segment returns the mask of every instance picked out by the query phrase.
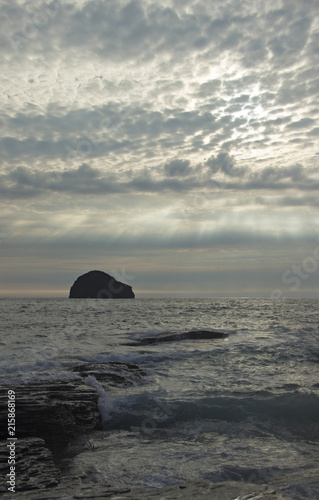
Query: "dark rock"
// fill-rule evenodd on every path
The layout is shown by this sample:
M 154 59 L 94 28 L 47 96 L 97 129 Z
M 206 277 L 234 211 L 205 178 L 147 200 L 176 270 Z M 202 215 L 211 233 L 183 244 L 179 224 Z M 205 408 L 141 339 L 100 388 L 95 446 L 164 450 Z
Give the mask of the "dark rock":
M 19 496 L 19 499 L 28 500 L 66 500 L 86 499 L 87 500 L 103 500 L 107 498 L 113 499 L 142 500 L 161 500 L 165 499 L 178 500 L 228 500 L 236 498 L 257 498 L 260 500 L 287 500 L 299 498 L 315 499 L 318 496 L 292 496 L 274 491 L 266 485 L 257 485 L 249 483 L 242 483 L 229 481 L 214 484 L 208 481 L 200 480 L 189 481 L 182 484 L 176 484 L 164 487 L 157 488 L 129 487 L 113 487 L 109 485 L 96 483 L 92 484 L 79 483 L 79 478 L 73 478 L 73 486 L 69 481 L 62 483 L 57 487 L 47 490 L 42 489 L 41 491 L 33 490 L 24 492 L 23 497 Z M 12 494 L 4 494 L 1 498 L 8 499 L 12 499 Z
M 95 389 L 86 385 L 80 379 L 70 381 L 50 381 L 22 384 L 11 388 L 15 390 L 16 410 L 16 435 L 18 439 L 26 437 L 39 437 L 44 439 L 48 448 L 53 451 L 57 451 L 67 445 L 70 438 L 100 428 L 101 420 L 98 411 L 98 394 Z M 0 408 L 0 418 L 3 423 L 6 419 L 7 408 L 6 401 L 8 387 L 1 389 Z M 5 426 L 1 426 L 0 439 L 7 439 L 7 430 Z
M 111 298 L 134 298 L 135 296 L 131 286 L 128 285 L 115 280 L 115 278 L 101 271 L 95 270 L 84 274 L 77 278 L 70 290 L 69 298 L 100 298 L 104 299 Z
M 32 500 L 86 498 L 85 487 L 82 492 L 82 481 L 78 476 L 68 475 L 61 464 L 68 460 L 69 446 L 72 440 L 85 439 L 92 431 L 102 429 L 102 421 L 98 409 L 98 393 L 96 389 L 85 384 L 85 380 L 78 379 L 66 381 L 43 381 L 0 386 L 0 471 L 0 498 L 12 498 L 12 492 L 8 492 L 7 476 L 9 472 L 7 439 L 8 389 L 15 390 L 16 430 L 15 438 L 16 487 L 19 497 Z M 147 374 L 136 364 L 120 362 L 83 363 L 72 368 L 83 377 L 93 376 L 98 380 L 105 382 L 107 386 L 118 385 L 126 386 L 133 385 Z M 129 492 L 130 488 L 121 488 L 103 487 L 102 499 Z M 97 499 L 101 491 L 95 495 L 90 484 L 88 494 Z
M 0 439 L 7 439 L 7 428 L 4 424 L 7 420 L 7 391 L 12 388 L 15 392 L 16 412 L 16 435 L 18 439 L 28 437 L 36 437 L 44 439 L 47 447 L 52 451 L 57 453 L 68 445 L 70 439 L 80 435 L 89 433 L 94 430 L 101 429 L 101 419 L 98 409 L 98 391 L 84 382 L 86 377 L 93 376 L 99 381 L 103 382 L 104 387 L 111 386 L 131 386 L 139 383 L 146 374 L 138 365 L 132 363 L 116 362 L 96 362 L 94 363 L 82 363 L 73 367 L 73 371 L 78 373 L 84 380 L 79 379 L 63 381 L 43 381 L 27 383 L 20 383 L 13 387 L 0 387 L 0 420 L 3 424 L 0 428 Z
M 57 487 L 38 490 L 30 490 L 25 492 L 17 498 L 25 500 L 74 500 L 78 499 L 95 500 L 104 500 L 108 498 L 116 500 L 122 499 L 131 500 L 161 500 L 165 499 L 178 500 L 228 500 L 238 498 L 255 498 L 259 500 L 289 500 L 304 499 L 313 500 L 318 499 L 318 476 L 304 478 L 305 471 L 303 469 L 296 478 L 284 476 L 279 485 L 267 484 L 258 484 L 235 481 L 227 481 L 214 483 L 200 479 L 158 488 L 128 487 L 115 487 L 108 484 L 85 482 L 76 476 L 63 479 Z M 2 493 L 1 498 L 7 500 L 12 500 L 12 493 Z M 294 481 L 298 480 L 299 484 Z
M 141 369 L 138 365 L 132 363 L 118 362 L 95 362 L 93 363 L 85 363 L 73 367 L 73 371 L 78 372 L 82 377 L 87 376 L 94 376 L 98 381 L 107 383 L 107 385 L 114 386 L 131 386 L 141 381 L 141 377 L 145 376 L 146 372 Z
M 17 492 L 38 489 L 45 489 L 52 488 L 58 485 L 60 480 L 60 472 L 54 463 L 52 457 L 52 453 L 45 447 L 45 443 L 43 439 L 31 437 L 15 440 L 15 475 L 16 483 L 15 488 Z M 9 471 L 7 441 L 1 441 L 0 445 L 0 493 L 2 494 L 8 491 L 8 485 L 5 480 Z
M 145 345 L 157 343 L 161 342 L 165 342 L 178 341 L 188 339 L 197 340 L 206 339 L 208 340 L 225 338 L 229 335 L 223 332 L 202 330 L 195 330 L 197 331 L 182 332 L 180 333 L 176 332 L 160 334 L 156 336 L 152 337 L 147 337 L 141 338 L 137 340 L 133 343 L 127 343 L 126 345 L 134 346 L 135 345 Z

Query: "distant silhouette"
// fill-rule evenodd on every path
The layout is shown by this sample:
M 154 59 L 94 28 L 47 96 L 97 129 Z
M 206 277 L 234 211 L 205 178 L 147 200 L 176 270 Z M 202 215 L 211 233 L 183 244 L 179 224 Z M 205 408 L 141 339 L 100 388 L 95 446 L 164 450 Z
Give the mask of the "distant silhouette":
M 69 298 L 102 298 L 100 299 L 116 298 L 120 299 L 127 298 L 136 298 L 131 286 L 120 282 L 108 274 L 98 270 L 94 270 L 79 276 L 72 286 L 70 290 Z

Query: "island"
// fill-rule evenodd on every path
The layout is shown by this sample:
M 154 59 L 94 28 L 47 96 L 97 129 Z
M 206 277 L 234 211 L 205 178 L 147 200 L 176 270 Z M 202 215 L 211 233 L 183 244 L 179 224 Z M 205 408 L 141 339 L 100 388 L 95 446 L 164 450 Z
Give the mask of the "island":
M 113 299 L 136 298 L 131 286 L 118 281 L 110 275 L 102 271 L 94 270 L 86 273 L 78 277 L 70 289 L 69 298 L 83 298 L 106 299 L 110 298 Z

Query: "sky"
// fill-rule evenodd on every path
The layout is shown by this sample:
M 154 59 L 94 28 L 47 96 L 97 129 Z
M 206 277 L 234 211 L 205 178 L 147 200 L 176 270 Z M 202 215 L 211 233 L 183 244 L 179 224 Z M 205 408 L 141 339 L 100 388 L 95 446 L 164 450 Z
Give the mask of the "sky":
M 100 269 L 131 285 L 137 297 L 319 297 L 319 226 L 318 222 L 319 156 L 319 0 L 164 0 L 158 3 L 151 0 L 56 0 L 52 2 L 13 0 L 1 0 L 0 61 L 0 183 L 1 211 L 0 220 L 1 296 L 67 297 L 73 281 L 88 270 Z

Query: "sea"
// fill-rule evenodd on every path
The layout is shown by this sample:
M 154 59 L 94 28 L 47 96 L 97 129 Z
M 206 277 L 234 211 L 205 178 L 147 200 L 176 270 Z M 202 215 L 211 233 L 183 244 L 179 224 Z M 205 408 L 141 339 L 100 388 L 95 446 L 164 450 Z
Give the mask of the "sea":
M 213 482 L 228 481 L 266 482 L 288 472 L 296 472 L 301 478 L 309 471 L 318 469 L 319 435 L 319 299 L 182 298 L 106 300 L 80 299 L 15 299 L 0 299 L 1 328 L 0 385 L 68 379 L 80 376 L 69 368 L 85 361 L 114 361 L 136 363 L 146 372 L 146 376 L 133 386 L 104 388 L 91 375 L 86 382 L 97 388 L 103 429 L 72 443 L 73 451 L 68 459 L 68 466 L 87 482 L 154 488 L 202 479 Z M 210 340 L 187 339 L 143 345 L 129 345 L 140 339 L 168 332 L 187 332 L 204 329 L 221 331 L 229 335 L 225 338 Z

